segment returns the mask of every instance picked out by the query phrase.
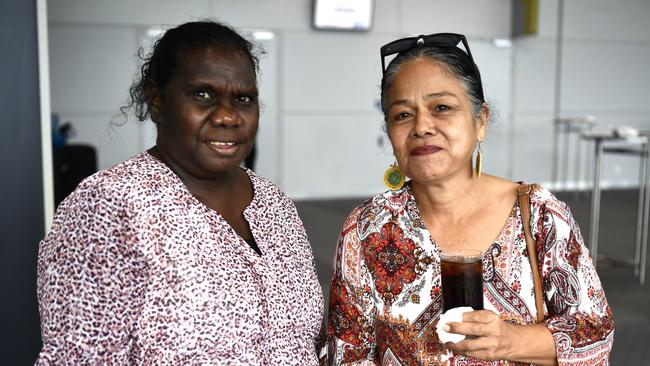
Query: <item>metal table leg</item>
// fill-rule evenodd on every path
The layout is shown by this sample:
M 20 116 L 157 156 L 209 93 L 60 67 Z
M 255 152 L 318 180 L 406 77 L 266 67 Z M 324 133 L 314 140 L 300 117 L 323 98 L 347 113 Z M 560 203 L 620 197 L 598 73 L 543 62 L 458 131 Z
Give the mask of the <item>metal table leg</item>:
M 589 246 L 594 268 L 597 268 L 598 248 L 599 215 L 600 211 L 600 182 L 602 166 L 603 152 L 603 140 L 600 138 L 595 138 L 595 153 L 596 157 L 595 161 L 594 184 L 592 194 L 591 212 L 590 231 L 590 241 Z
M 635 244 L 634 271 L 634 276 L 639 276 L 641 252 L 641 245 L 643 238 L 644 224 L 644 220 L 646 176 L 646 162 L 647 158 L 646 153 L 646 148 L 647 144 L 644 143 L 641 147 L 639 171 L 639 190 L 637 212 L 636 237 Z
M 569 175 L 569 167 L 570 145 L 570 127 L 571 127 L 569 122 L 564 124 L 564 144 L 562 164 L 563 164 L 563 178 L 564 184 L 563 182 L 564 189 L 568 189 L 570 176 Z
M 581 140 L 578 134 L 576 145 L 576 159 L 574 169 L 576 177 L 576 182 L 573 195 L 575 201 L 579 199 L 580 192 L 581 170 Z
M 593 187 L 592 176 L 593 178 L 592 167 L 593 163 L 592 159 L 587 159 L 585 165 L 585 169 L 584 174 L 586 178 L 585 199 L 588 197 L 594 192 L 588 189 L 589 185 Z M 592 140 L 585 140 L 586 150 L 585 154 L 587 157 L 592 147 Z
M 644 210 L 643 214 L 644 218 L 643 223 L 643 231 L 641 245 L 639 277 L 639 282 L 642 286 L 645 282 L 646 265 L 648 236 L 648 219 L 650 215 L 650 179 L 648 174 L 650 174 L 650 142 L 646 140 L 643 156 L 645 160 L 645 170 L 644 168 L 645 178 Z
M 558 176 L 559 168 L 558 164 L 559 154 L 558 150 L 559 148 L 559 122 L 557 118 L 553 122 L 553 150 L 552 173 L 552 180 L 554 185 L 554 189 L 559 188 L 557 187 L 559 180 Z

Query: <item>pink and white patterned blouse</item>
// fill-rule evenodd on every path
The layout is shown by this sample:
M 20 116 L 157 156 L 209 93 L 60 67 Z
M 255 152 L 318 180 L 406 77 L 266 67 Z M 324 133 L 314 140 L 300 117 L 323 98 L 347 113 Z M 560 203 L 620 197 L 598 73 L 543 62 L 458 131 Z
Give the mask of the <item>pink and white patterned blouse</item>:
M 294 205 L 275 185 L 247 170 L 254 188 L 254 197 L 244 213 L 262 255 L 258 255 L 226 222 L 220 215 L 197 200 L 167 166 L 147 153 L 142 153 L 108 170 L 100 172 L 85 180 L 58 208 L 51 230 L 40 245 L 38 265 L 38 294 L 43 344 L 36 365 L 129 365 L 316 365 L 315 340 L 320 329 L 323 310 L 322 292 L 316 275 L 311 247 Z
M 400 190 L 383 193 L 357 207 L 346 219 L 338 242 L 335 267 L 330 295 L 328 327 L 328 349 L 330 364 L 381 365 L 497 365 L 514 364 L 503 361 L 488 362 L 453 354 L 443 347 L 435 331 L 442 307 L 439 248 L 425 227 L 410 189 L 408 185 Z M 539 188 L 531 193 L 531 224 L 534 237 L 538 238 L 538 257 L 542 272 L 545 301 L 546 325 L 554 337 L 559 365 L 607 365 L 613 341 L 614 327 L 611 311 L 577 224 L 566 205 L 557 199 L 547 189 Z M 484 308 L 496 312 L 506 321 L 515 324 L 534 324 L 536 315 L 531 268 L 529 264 L 519 207 L 517 203 L 498 237 L 483 256 Z

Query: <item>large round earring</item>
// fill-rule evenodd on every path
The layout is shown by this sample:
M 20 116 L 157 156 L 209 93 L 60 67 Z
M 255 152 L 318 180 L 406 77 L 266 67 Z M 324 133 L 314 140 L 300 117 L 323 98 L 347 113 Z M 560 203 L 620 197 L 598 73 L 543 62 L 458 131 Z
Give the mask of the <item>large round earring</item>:
M 481 177 L 482 171 L 482 157 L 481 142 L 479 139 L 477 142 L 477 151 L 474 170 L 475 176 L 477 179 Z
M 394 190 L 398 190 L 402 188 L 405 182 L 405 176 L 401 171 L 396 163 L 392 163 L 389 167 L 384 174 L 384 183 L 389 189 Z

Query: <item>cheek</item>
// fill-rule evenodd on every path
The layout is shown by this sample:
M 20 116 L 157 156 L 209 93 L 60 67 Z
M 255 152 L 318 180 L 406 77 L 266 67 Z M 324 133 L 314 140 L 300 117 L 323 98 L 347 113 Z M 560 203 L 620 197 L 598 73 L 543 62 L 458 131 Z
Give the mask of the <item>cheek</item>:
M 192 114 L 188 110 L 188 108 L 183 108 L 183 106 L 172 104 L 167 104 L 160 107 L 159 115 L 159 119 L 157 122 L 161 125 L 165 125 L 171 128 L 179 128 L 190 123 L 192 118 Z
M 245 118 L 249 122 L 246 124 L 248 129 L 251 134 L 256 134 L 257 131 L 259 127 L 259 113 L 249 113 L 251 114 L 247 114 Z
M 403 154 L 406 147 L 406 138 L 407 134 L 404 131 L 397 128 L 393 128 L 388 130 L 388 137 L 392 147 L 395 155 L 399 155 Z
M 448 130 L 448 136 L 449 140 L 453 142 L 453 147 L 455 144 L 456 150 L 464 150 L 468 147 L 466 146 L 475 144 L 477 136 L 477 130 L 471 126 L 467 126 L 463 127 L 460 127 Z

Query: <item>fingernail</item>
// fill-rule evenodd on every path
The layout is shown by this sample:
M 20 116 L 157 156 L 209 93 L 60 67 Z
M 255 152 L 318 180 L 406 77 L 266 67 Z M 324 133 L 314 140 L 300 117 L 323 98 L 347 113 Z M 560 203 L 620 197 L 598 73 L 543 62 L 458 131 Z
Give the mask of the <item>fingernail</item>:
M 448 324 L 443 324 L 441 328 L 443 331 L 448 332 L 449 332 L 451 328 L 450 327 Z

